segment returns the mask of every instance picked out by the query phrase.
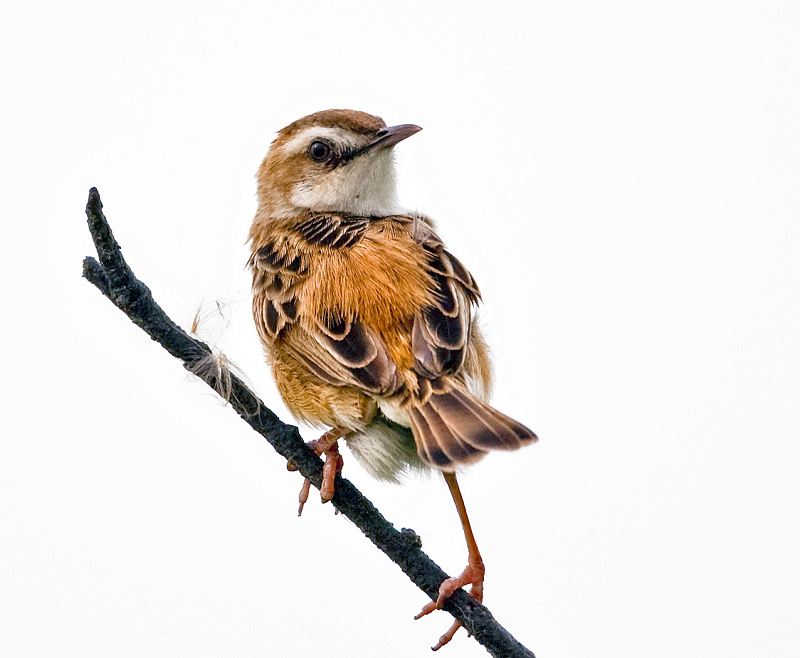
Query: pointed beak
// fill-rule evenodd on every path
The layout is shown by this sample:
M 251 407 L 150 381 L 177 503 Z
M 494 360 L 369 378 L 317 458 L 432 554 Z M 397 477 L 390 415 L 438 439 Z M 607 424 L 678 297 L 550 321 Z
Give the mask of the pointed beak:
M 395 145 L 401 141 L 419 132 L 422 128 L 413 124 L 403 124 L 382 129 L 377 134 L 375 139 L 363 150 L 388 148 Z
M 342 164 L 348 162 L 363 154 L 373 150 L 381 150 L 395 145 L 401 141 L 419 132 L 422 128 L 413 124 L 404 124 L 395 126 L 384 128 L 377 132 L 375 138 L 365 146 L 357 150 L 350 153 L 339 162 Z

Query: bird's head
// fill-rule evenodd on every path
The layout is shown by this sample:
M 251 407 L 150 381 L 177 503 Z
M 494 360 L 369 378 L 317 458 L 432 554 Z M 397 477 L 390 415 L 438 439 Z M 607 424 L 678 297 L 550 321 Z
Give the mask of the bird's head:
M 302 118 L 280 130 L 258 172 L 259 214 L 274 217 L 289 217 L 304 211 L 333 211 L 368 216 L 385 216 L 399 212 L 396 196 L 396 184 L 392 146 L 422 129 L 410 124 L 387 127 L 382 119 L 366 113 L 349 110 L 325 110 Z

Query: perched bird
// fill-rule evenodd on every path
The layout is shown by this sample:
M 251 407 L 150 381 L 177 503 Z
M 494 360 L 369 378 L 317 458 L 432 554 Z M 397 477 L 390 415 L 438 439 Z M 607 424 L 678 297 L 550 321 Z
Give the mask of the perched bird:
M 429 603 L 417 617 L 438 609 L 457 588 L 471 584 L 471 595 L 482 601 L 484 569 L 456 480 L 455 469 L 481 459 L 490 449 L 512 450 L 536 441 L 535 433 L 486 404 L 492 377 L 489 353 L 473 312 L 481 296 L 471 273 L 444 247 L 429 218 L 403 209 L 397 202 L 393 147 L 422 129 L 410 124 L 387 127 L 379 117 L 351 110 L 326 110 L 301 118 L 279 131 L 257 174 L 258 208 L 250 232 L 254 319 L 280 394 L 293 416 L 313 426 L 331 428 L 310 446 L 326 458 L 321 495 L 324 502 L 333 498 L 335 477 L 342 464 L 337 441 L 343 438 L 357 459 L 378 478 L 395 481 L 403 471 L 431 467 L 442 471 L 455 502 L 468 544 L 468 565 L 461 575 L 443 582 L 436 602 Z M 448 643 L 460 625 L 457 621 L 433 649 Z M 307 480 L 301 492 L 300 512 L 310 492 Z

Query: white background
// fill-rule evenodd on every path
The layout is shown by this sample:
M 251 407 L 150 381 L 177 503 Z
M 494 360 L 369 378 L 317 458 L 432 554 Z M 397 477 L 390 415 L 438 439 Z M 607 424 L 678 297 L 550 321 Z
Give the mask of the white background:
M 261 439 L 80 277 L 82 257 L 93 252 L 83 213 L 88 188 L 98 186 L 114 231 L 133 269 L 172 317 L 186 327 L 202 303 L 206 319 L 201 332 L 241 368 L 268 405 L 290 420 L 269 380 L 249 313 L 246 236 L 255 207 L 253 176 L 277 129 L 305 114 L 335 106 L 378 113 L 389 123 L 418 123 L 425 131 L 397 147 L 402 202 L 437 218 L 443 239 L 473 272 L 484 294 L 483 320 L 497 359 L 496 405 L 539 433 L 540 443 L 515 454 L 492 455 L 467 473 L 462 486 L 487 566 L 486 603 L 500 621 L 540 658 L 600 656 L 795 656 L 800 642 L 798 539 L 800 259 L 800 6 L 795 2 L 286 2 L 26 2 L 6 2 L 1 12 L 0 275 L 4 364 L 0 450 L 0 652 L 4 656 L 423 656 L 451 621 L 444 612 L 413 622 L 426 597 L 349 523 L 313 498 L 301 520 L 295 514 L 300 481 Z M 450 496 L 438 476 L 397 487 L 374 482 L 350 458 L 344 471 L 396 526 L 416 529 L 427 552 L 451 574 L 463 568 L 466 552 Z M 462 633 L 444 656 L 487 655 Z

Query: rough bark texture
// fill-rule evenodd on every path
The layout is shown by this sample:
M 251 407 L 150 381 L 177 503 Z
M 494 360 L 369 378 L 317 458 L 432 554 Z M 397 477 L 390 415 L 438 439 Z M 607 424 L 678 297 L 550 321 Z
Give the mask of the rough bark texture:
M 136 278 L 125 260 L 102 211 L 102 205 L 97 188 L 91 188 L 86 210 L 90 230 L 100 261 L 88 256 L 83 262 L 83 276 L 94 285 L 147 334 L 213 388 L 219 390 L 215 370 L 197 367 L 211 356 L 211 350 L 206 344 L 192 337 L 171 320 L 155 301 L 146 285 Z M 448 575 L 422 551 L 420 538 L 411 529 L 397 531 L 348 480 L 337 476 L 335 494 L 331 503 L 350 520 L 424 592 L 433 600 L 437 597 L 439 586 Z M 231 373 L 229 403 L 243 419 L 318 488 L 321 483 L 323 462 L 304 443 L 297 428 L 284 423 L 257 398 L 239 378 Z M 444 604 L 444 609 L 454 616 L 491 655 L 499 657 L 533 657 L 533 653 L 522 645 L 495 620 L 487 608 L 479 604 L 463 590 L 459 590 Z

